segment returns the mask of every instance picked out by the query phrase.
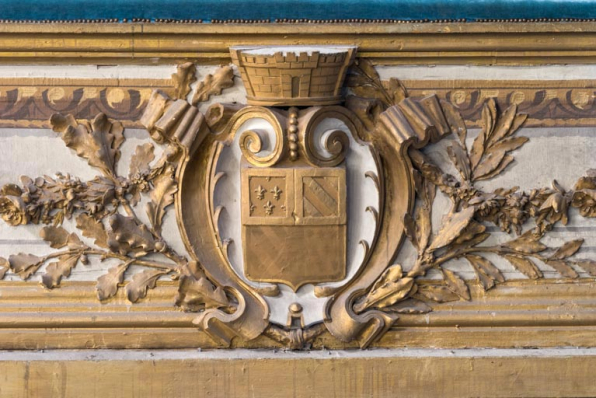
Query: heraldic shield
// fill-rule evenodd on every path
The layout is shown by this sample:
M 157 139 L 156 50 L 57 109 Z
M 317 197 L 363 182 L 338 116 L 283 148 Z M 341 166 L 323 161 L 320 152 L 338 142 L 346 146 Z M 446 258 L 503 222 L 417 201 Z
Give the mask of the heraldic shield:
M 297 349 L 326 331 L 343 342 L 356 341 L 365 348 L 391 327 L 398 317 L 395 313 L 381 311 L 376 304 L 390 284 L 403 286 L 404 294 L 409 294 L 413 283 L 394 262 L 405 236 L 404 217 L 413 210 L 416 183 L 409 156 L 410 146 L 418 148 L 447 134 L 450 128 L 437 97 L 432 96 L 417 100 L 407 98 L 394 105 L 383 108 L 377 102 L 348 97 L 343 107 L 342 86 L 346 70 L 354 60 L 355 47 L 338 47 L 284 49 L 268 48 L 248 49 L 232 48 L 230 53 L 246 88 L 248 104 L 213 104 L 204 117 L 208 126 L 188 148 L 188 159 L 180 173 L 180 194 L 177 203 L 178 221 L 187 247 L 209 280 L 214 280 L 234 305 L 228 309 L 206 308 L 193 323 L 225 346 L 236 336 L 248 341 L 264 335 Z
M 276 282 L 288 285 L 295 291 L 304 284 L 313 283 L 332 282 L 342 280 L 346 274 L 346 237 L 347 233 L 346 200 L 346 173 L 344 168 L 280 168 L 262 169 L 245 167 L 242 171 L 242 211 L 244 266 L 246 278 L 258 282 Z

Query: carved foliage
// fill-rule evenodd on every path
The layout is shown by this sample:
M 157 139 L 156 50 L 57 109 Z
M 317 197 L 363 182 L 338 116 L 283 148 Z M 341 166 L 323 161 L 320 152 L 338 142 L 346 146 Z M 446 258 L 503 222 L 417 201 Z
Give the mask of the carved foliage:
M 133 303 L 145 297 L 148 290 L 154 288 L 160 279 L 167 276 L 179 280 L 180 286 L 176 303 L 185 310 L 194 311 L 204 307 L 233 309 L 222 288 L 213 284 L 202 272 L 196 263 L 177 253 L 161 235 L 163 219 L 177 192 L 176 172 L 186 158 L 178 155 L 188 150 L 179 140 L 159 135 L 157 142 L 165 147 L 161 158 L 155 161 L 154 144 L 148 143 L 138 146 L 130 160 L 130 169 L 127 177 L 117 175 L 117 166 L 124 137 L 122 124 L 110 120 L 102 113 L 91 121 L 78 121 L 69 115 L 54 114 L 50 121 L 55 132 L 59 133 L 65 144 L 102 174 L 89 181 L 83 181 L 69 175 L 44 176 L 36 178 L 22 177 L 20 185 L 6 184 L 0 191 L 0 213 L 5 221 L 12 225 L 35 224 L 53 224 L 41 228 L 40 235 L 56 251 L 44 256 L 21 253 L 12 255 L 7 259 L 0 259 L 0 280 L 9 269 L 24 279 L 30 278 L 46 265 L 40 282 L 49 289 L 59 287 L 62 280 L 68 277 L 74 267 L 89 264 L 90 257 L 119 260 L 119 264 L 110 268 L 97 281 L 97 295 L 100 300 L 106 300 L 116 295 L 120 287 L 125 285 L 126 297 Z M 186 96 L 194 76 L 194 64 L 179 65 L 178 72 L 172 76 L 178 97 Z M 137 217 L 135 208 L 143 195 L 149 196 L 146 211 L 149 221 L 148 226 Z M 92 244 L 88 244 L 76 234 L 61 227 L 62 221 L 76 215 L 76 226 L 84 238 L 89 238 Z M 126 274 L 132 265 L 145 268 L 133 275 L 129 283 L 124 282 Z M 221 91 L 221 83 L 213 83 L 210 94 Z
M 498 176 L 514 163 L 513 153 L 529 140 L 517 134 L 528 116 L 518 112 L 515 104 L 501 112 L 491 99 L 482 108 L 482 128 L 476 137 L 470 138 L 462 117 L 453 106 L 433 98 L 413 102 L 397 78 L 383 83 L 371 63 L 360 59 L 348 74 L 346 85 L 352 93 L 345 105 L 362 121 L 362 138 L 376 143 L 380 133 L 389 131 L 390 148 L 381 148 L 381 165 L 394 167 L 387 156 L 407 156 L 411 165 L 410 176 L 418 201 L 413 211 L 402 214 L 383 214 L 383 209 L 369 209 L 376 219 L 402 226 L 394 217 L 402 217 L 404 232 L 418 252 L 412 268 L 386 262 L 387 255 L 376 262 L 383 263 L 370 280 L 378 279 L 349 299 L 351 314 L 364 324 L 374 317 L 380 326 L 366 339 L 367 344 L 392 325 L 398 314 L 422 314 L 433 310 L 430 304 L 471 299 L 468 282 L 448 267 L 453 261 L 465 261 L 475 273 L 478 284 L 488 291 L 506 279 L 491 260 L 497 254 L 530 280 L 544 277 L 538 265 L 543 263 L 564 278 L 578 278 L 580 269 L 596 277 L 596 261 L 574 259 L 584 240 L 573 240 L 551 249 L 541 241 L 557 222 L 567 224 L 569 208 L 577 208 L 583 217 L 596 217 L 596 174 L 591 172 L 577 181 L 573 189 L 566 190 L 555 181 L 552 186 L 523 193 L 516 187 L 484 192 L 475 183 Z M 223 67 L 198 84 L 191 106 L 184 100 L 194 79 L 194 64 L 183 64 L 172 77 L 177 88 L 174 100 L 156 92 L 143 119 L 156 144 L 164 146 L 163 156 L 156 160 L 154 143 L 139 145 L 132 156 L 127 177 L 116 174 L 123 139 L 123 126 L 101 114 L 91 121 L 76 121 L 72 116 L 52 115 L 51 125 L 68 147 L 101 173 L 89 181 L 62 174 L 34 178 L 22 177 L 20 184 L 6 184 L 0 191 L 0 215 L 9 225 L 46 224 L 39 234 L 55 252 L 42 256 L 18 252 L 0 261 L 0 280 L 9 270 L 25 279 L 41 272 L 41 283 L 49 289 L 57 288 L 75 267 L 88 264 L 91 258 L 117 260 L 97 282 L 97 297 L 108 301 L 124 286 L 124 294 L 132 303 L 142 299 L 166 276 L 179 281 L 175 304 L 186 311 L 201 312 L 201 322 L 216 328 L 227 339 L 230 333 L 222 320 L 234 318 L 244 299 L 231 293 L 225 281 L 211 281 L 197 262 L 175 251 L 162 234 L 163 221 L 179 190 L 179 173 L 199 136 L 209 133 L 209 127 L 223 132 L 230 128 L 228 121 L 242 121 L 245 113 L 240 107 L 216 108 L 207 123 L 195 106 L 233 85 L 233 70 Z M 280 146 L 270 160 L 257 158 L 262 145 L 257 132 L 246 131 L 240 140 L 245 157 L 257 167 L 270 167 L 289 151 L 289 161 L 296 161 L 300 153 L 310 165 L 335 166 L 342 161 L 348 144 L 345 135 L 331 132 L 323 146 L 334 158 L 322 159 L 297 119 L 306 112 L 293 108 L 287 113 L 261 108 L 260 112 L 273 121 Z M 309 328 L 288 330 L 270 324 L 262 333 L 294 348 L 301 348 L 325 330 L 322 323 Z M 419 147 L 448 135 L 453 139 L 447 153 L 459 175 L 452 176 L 433 163 Z M 432 208 L 438 190 L 450 198 L 451 206 L 436 229 L 432 224 Z M 487 223 L 515 236 L 502 244 L 486 246 L 489 235 Z M 146 207 L 147 224 L 138 217 L 136 208 L 144 194 L 148 200 Z M 80 235 L 61 226 L 64 219 L 74 217 Z M 388 179 L 374 177 L 379 191 L 383 194 Z M 376 243 L 365 243 L 365 261 L 369 260 Z M 423 280 L 431 270 L 439 277 L 431 283 Z M 214 320 L 209 311 L 218 308 L 224 316 Z M 143 268 L 129 276 L 132 265 Z M 313 112 L 301 120 L 317 120 Z M 397 153 L 414 142 L 417 147 Z M 366 330 L 344 336 L 366 335 Z M 385 205 L 395 197 L 382 197 Z M 221 242 L 224 252 L 229 242 Z
M 367 294 L 356 300 L 354 308 L 357 313 L 369 307 L 378 308 L 389 312 L 410 306 L 411 300 L 433 301 L 439 303 L 457 300 L 470 300 L 470 293 L 466 282 L 454 272 L 445 267 L 449 262 L 465 258 L 476 274 L 478 283 L 487 290 L 505 281 L 503 274 L 484 254 L 489 253 L 496 254 L 507 260 L 515 269 L 532 280 L 544 277 L 536 263 L 544 263 L 565 278 L 578 278 L 577 268 L 594 275 L 594 261 L 571 259 L 584 243 L 582 239 L 570 241 L 557 248 L 548 248 L 540 240 L 558 222 L 567 224 L 569 207 L 578 207 L 583 216 L 591 217 L 595 215 L 592 191 L 596 186 L 592 174 L 579 179 L 573 191 L 566 191 L 555 181 L 552 188 L 539 189 L 528 193 L 504 188 L 488 193 L 475 187 L 475 182 L 496 177 L 515 161 L 511 153 L 526 143 L 529 138 L 514 136 L 528 116 L 518 113 L 515 104 L 500 114 L 492 98 L 484 105 L 482 129 L 469 146 L 466 128 L 461 117 L 450 104 L 442 103 L 443 112 L 449 123 L 454 143 L 448 149 L 449 157 L 459 173 L 459 179 L 443 171 L 419 150 L 410 148 L 409 153 L 414 168 L 412 172 L 419 200 L 413 215 L 405 214 L 404 221 L 407 236 L 417 250 L 418 256 L 413 267 L 404 273 L 400 265 L 393 265 L 376 281 Z M 452 205 L 435 235 L 430 223 L 432 206 L 437 188 L 451 199 Z M 382 84 L 370 69 L 359 67 L 356 72 L 370 77 L 369 89 L 353 89 L 353 92 L 374 93 L 373 97 L 388 105 L 390 99 Z M 486 222 L 495 224 L 506 232 L 515 231 L 519 236 L 497 246 L 481 245 L 488 237 Z M 432 269 L 439 271 L 442 278 L 440 282 L 420 284 L 420 278 Z M 524 231 L 524 227 L 532 219 L 536 227 Z M 426 305 L 423 312 L 432 310 Z M 373 121 L 370 114 L 364 116 Z

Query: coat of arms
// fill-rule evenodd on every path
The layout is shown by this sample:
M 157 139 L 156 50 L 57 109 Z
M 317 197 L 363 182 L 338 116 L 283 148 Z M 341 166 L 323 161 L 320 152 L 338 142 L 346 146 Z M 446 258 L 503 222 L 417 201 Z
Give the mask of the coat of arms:
M 114 298 L 122 287 L 131 303 L 142 299 L 167 276 L 177 281 L 176 305 L 197 314 L 194 324 L 218 342 L 229 345 L 235 336 L 248 341 L 263 335 L 292 348 L 301 348 L 326 331 L 343 342 L 357 341 L 364 348 L 393 326 L 399 315 L 431 312 L 429 303 L 472 299 L 466 281 L 444 265 L 459 258 L 468 262 L 477 276 L 477 283 L 485 291 L 506 280 L 502 272 L 489 258 L 498 255 L 531 280 L 543 277 L 538 261 L 566 278 L 578 278 L 583 271 L 596 276 L 596 261 L 571 259 L 584 243 L 579 238 L 552 250 L 539 241 L 557 222 L 567 223 L 567 209 L 575 206 L 583 217 L 596 217 L 596 176 L 581 177 L 573 190 L 565 190 L 555 182 L 552 187 L 522 193 L 516 188 L 485 192 L 474 183 L 497 176 L 513 162 L 511 152 L 525 144 L 529 138 L 514 135 L 527 119 L 514 104 L 500 114 L 495 102 L 489 99 L 482 109 L 482 130 L 472 141 L 456 108 L 434 96 L 409 98 L 397 79 L 382 81 L 370 61 L 356 59 L 354 46 L 327 47 L 233 48 L 229 51 L 245 86 L 248 104 L 214 103 L 203 113 L 197 105 L 233 85 L 233 69 L 225 66 L 196 86 L 192 101 L 188 101 L 193 64 L 182 64 L 172 78 L 179 83 L 174 98 L 155 90 L 141 120 L 155 142 L 164 148 L 156 162 L 153 143 L 139 145 L 131 158 L 129 176 L 118 175 L 119 148 L 125 140 L 122 124 L 100 114 L 92 121 L 78 121 L 69 115 L 54 114 L 49 122 L 67 145 L 102 174 L 87 182 L 65 174 L 22 179 L 22 186 L 7 183 L 0 192 L 0 216 L 11 225 L 47 224 L 41 231 L 42 238 L 59 251 L 43 256 L 19 253 L 0 260 L 0 279 L 8 270 L 26 279 L 43 269 L 41 284 L 50 289 L 57 287 L 78 263 L 87 264 L 90 257 L 119 261 L 97 280 L 97 296 L 102 302 Z M 446 152 L 460 177 L 444 172 L 419 149 L 430 142 L 436 142 L 449 134 L 452 141 Z M 176 208 L 176 219 L 187 253 L 183 254 L 167 241 L 163 225 L 168 206 Z M 432 208 L 438 190 L 452 202 L 438 228 L 432 228 Z M 487 223 L 520 236 L 489 247 Z M 409 238 L 412 263 L 405 268 L 395 262 L 405 237 Z M 72 216 L 87 242 L 59 225 Z M 137 205 L 145 200 L 145 219 L 139 218 Z M 432 271 L 439 277 L 433 282 L 419 280 Z
M 355 47 L 299 48 L 290 49 L 260 48 L 231 48 L 231 54 L 244 80 L 249 106 L 220 105 L 218 119 L 229 109 L 227 118 L 218 131 L 204 136 L 182 175 L 179 211 L 188 244 L 209 272 L 226 281 L 227 289 L 236 296 L 240 307 L 232 314 L 216 309 L 206 311 L 196 322 L 200 328 L 225 341 L 239 333 L 249 338 L 259 336 L 268 323 L 267 333 L 295 339 L 289 345 L 299 345 L 327 329 L 346 342 L 355 338 L 365 346 L 394 323 L 396 316 L 368 308 L 360 296 L 383 272 L 394 257 L 404 236 L 403 216 L 413 206 L 413 185 L 409 162 L 405 152 L 410 144 L 422 145 L 450 130 L 435 96 L 417 102 L 408 100 L 378 116 L 380 121 L 373 135 L 354 111 L 340 105 L 344 100 L 342 89 L 348 67 L 354 62 Z M 205 198 L 203 206 L 196 198 Z

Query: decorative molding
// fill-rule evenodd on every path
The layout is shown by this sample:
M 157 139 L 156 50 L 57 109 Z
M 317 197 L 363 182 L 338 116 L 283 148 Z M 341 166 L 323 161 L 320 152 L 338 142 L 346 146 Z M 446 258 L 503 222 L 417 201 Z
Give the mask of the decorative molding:
M 198 331 L 191 323 L 197 314 L 173 310 L 172 299 L 179 289 L 176 282 L 160 282 L 142 302 L 132 305 L 127 300 L 126 293 L 122 289 L 107 303 L 97 304 L 96 284 L 92 282 L 72 282 L 67 280 L 62 283 L 60 289 L 48 290 L 39 285 L 28 282 L 0 281 L 4 304 L 0 310 L 0 350 L 101 348 L 116 349 L 123 348 L 146 349 L 169 348 L 216 348 L 221 347 L 206 334 Z M 591 302 L 594 298 L 595 282 L 588 280 L 565 281 L 544 279 L 535 281 L 508 281 L 497 289 L 486 291 L 477 283 L 470 282 L 471 301 L 459 301 L 433 305 L 433 312 L 424 315 L 402 314 L 399 323 L 370 346 L 376 348 L 465 348 L 558 347 L 565 341 L 565 346 L 592 347 L 596 318 Z M 326 332 L 311 341 L 312 349 L 349 349 L 358 347 L 357 342 L 343 343 Z M 251 341 L 234 340 L 233 348 L 283 348 L 284 344 L 263 336 Z
M 76 119 L 91 119 L 98 113 L 104 113 L 108 118 L 117 119 L 127 128 L 143 128 L 139 121 L 153 90 L 158 89 L 174 97 L 173 81 L 169 79 L 99 79 L 31 78 L 0 78 L 0 128 L 51 128 L 49 117 L 56 112 L 72 113 Z M 480 127 L 482 105 L 487 98 L 494 98 L 500 108 L 504 109 L 515 103 L 520 111 L 530 114 L 524 126 L 531 127 L 579 126 L 584 127 L 596 126 L 594 112 L 595 80 L 501 80 L 455 80 L 446 83 L 442 80 L 403 80 L 402 83 L 412 98 L 420 99 L 432 94 L 456 107 L 463 117 L 467 128 Z
M 518 110 L 529 115 L 524 127 L 585 126 L 596 126 L 595 109 L 596 81 L 592 80 L 451 80 L 447 81 L 443 80 L 405 80 L 401 83 L 406 87 L 411 97 L 420 98 L 433 94 L 438 96 L 441 100 L 451 104 L 460 112 L 467 127 L 480 127 L 482 123 L 482 111 L 483 105 L 487 99 L 493 98 L 501 110 L 516 104 Z
M 500 256 L 533 281 L 544 277 L 535 262 L 542 262 L 559 274 L 561 284 L 579 278 L 580 271 L 596 276 L 596 261 L 573 259 L 584 239 L 570 241 L 557 248 L 549 248 L 540 241 L 557 223 L 568 224 L 568 208 L 578 208 L 582 217 L 596 218 L 596 177 L 590 172 L 567 191 L 554 181 L 553 187 L 524 192 L 508 187 L 485 193 L 475 183 L 495 177 L 513 165 L 513 152 L 529 140 L 515 135 L 528 119 L 515 105 L 500 110 L 492 97 L 482 105 L 482 130 L 468 149 L 466 124 L 456 107 L 432 95 L 415 100 L 397 78 L 382 82 L 371 61 L 360 58 L 348 70 L 345 86 L 349 94 L 344 105 L 322 105 L 336 100 L 344 76 L 342 71 L 326 92 L 318 89 L 315 77 L 329 65 L 310 62 L 327 57 L 342 70 L 352 61 L 354 48 L 266 48 L 268 58 L 250 60 L 258 64 L 268 64 L 267 73 L 279 80 L 281 90 L 249 90 L 253 103 L 279 105 L 312 104 L 308 109 L 215 104 L 203 115 L 197 106 L 234 84 L 230 66 L 224 66 L 200 82 L 191 102 L 187 101 L 194 68 L 190 62 L 179 66 L 172 95 L 157 90 L 152 93 L 140 122 L 164 153 L 156 162 L 153 142 L 137 146 L 127 176 L 118 175 L 116 167 L 124 137 L 122 124 L 100 113 L 92 120 L 77 120 L 71 115 L 54 114 L 49 121 L 66 145 L 100 174 L 88 182 L 66 174 L 21 179 L 21 185 L 7 184 L 0 191 L 0 215 L 9 225 L 45 224 L 39 235 L 56 251 L 43 256 L 17 252 L 0 261 L 1 276 L 9 270 L 25 279 L 41 272 L 41 284 L 48 289 L 56 289 L 78 264 L 86 264 L 90 257 L 119 260 L 96 283 L 97 298 L 104 302 L 115 301 L 122 289 L 130 303 L 142 302 L 165 276 L 177 281 L 176 307 L 195 314 L 191 322 L 219 345 L 228 346 L 266 337 L 293 349 L 307 348 L 327 331 L 340 342 L 367 347 L 378 341 L 405 317 L 431 313 L 437 304 L 472 300 L 471 284 L 444 265 L 455 259 L 466 259 L 477 276 L 478 287 L 487 291 L 507 281 L 486 254 Z M 422 149 L 449 136 L 454 141 L 447 151 L 460 176 L 449 175 L 425 156 Z M 220 186 L 237 177 L 243 186 L 238 192 L 241 215 L 226 224 L 220 216 L 232 206 L 221 201 Z M 162 231 L 163 218 L 171 205 L 175 207 L 177 222 L 188 253 L 177 252 Z M 353 184 L 357 175 L 375 185 L 366 195 L 376 201 L 348 214 L 353 195 L 365 185 Z M 321 311 L 315 315 L 303 313 L 303 305 L 291 294 L 306 284 L 313 285 L 311 299 L 321 302 Z M 452 201 L 438 229 L 433 227 L 431 214 L 437 189 Z M 407 269 L 394 262 L 406 236 L 417 250 L 415 265 Z M 490 223 L 512 235 L 509 241 L 491 246 L 484 245 Z M 360 224 L 366 215 L 372 234 L 348 242 L 348 227 Z M 362 261 L 348 263 L 349 244 L 362 247 Z M 230 254 L 230 245 L 242 246 L 244 261 L 239 263 Z M 61 227 L 63 220 L 74 218 L 79 234 Z M 142 195 L 147 198 L 145 223 L 138 215 Z M 234 58 L 251 78 L 243 53 Z M 133 265 L 143 268 L 125 283 L 125 276 Z M 242 229 L 242 244 L 232 238 L 234 228 Z M 366 165 L 350 163 L 355 153 L 367 161 Z M 431 284 L 424 279 L 431 270 L 440 278 Z M 285 69 L 301 69 L 289 79 L 283 79 Z M 236 167 L 221 170 L 229 163 Z M 94 243 L 82 240 L 79 233 Z
M 359 56 L 384 64 L 448 64 L 519 65 L 590 63 L 596 60 L 595 22 L 556 22 L 524 24 L 516 23 L 490 22 L 486 23 L 380 24 L 332 24 L 328 25 L 295 23 L 285 24 L 168 24 L 150 23 L 116 24 L 0 24 L 0 63 L 63 63 L 104 64 L 180 63 L 191 61 L 201 64 L 226 64 L 231 61 L 228 48 L 232 46 L 277 45 L 284 43 L 295 45 L 327 45 L 332 35 L 334 45 L 356 45 L 359 49 Z
M 57 78 L 0 78 L 0 127 L 7 128 L 51 128 L 49 117 L 56 112 L 62 112 L 71 114 L 78 119 L 91 119 L 99 113 L 103 113 L 110 118 L 117 119 L 127 128 L 143 128 L 139 122 L 153 90 L 159 89 L 173 96 L 175 82 L 170 79 L 79 79 Z

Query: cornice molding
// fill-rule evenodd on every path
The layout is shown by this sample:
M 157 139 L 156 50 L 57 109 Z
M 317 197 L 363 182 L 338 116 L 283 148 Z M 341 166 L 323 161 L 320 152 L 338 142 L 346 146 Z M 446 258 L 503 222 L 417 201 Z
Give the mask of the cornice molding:
M 61 288 L 50 292 L 42 287 L 25 282 L 0 282 L 4 304 L 0 313 L 0 350 L 15 349 L 132 348 L 218 348 L 217 344 L 204 333 L 189 325 L 196 314 L 174 311 L 171 299 L 177 288 L 174 282 L 161 282 L 142 303 L 131 305 L 121 290 L 109 304 L 101 304 L 96 301 L 95 282 L 67 282 Z M 569 346 L 586 347 L 593 346 L 593 334 L 596 327 L 596 313 L 591 303 L 596 283 L 588 281 L 573 281 L 547 280 L 533 281 L 521 280 L 508 282 L 495 291 L 484 292 L 481 287 L 471 285 L 472 302 L 461 301 L 437 305 L 434 311 L 423 317 L 412 315 L 402 315 L 400 325 L 391 329 L 370 347 L 383 348 L 429 348 L 437 346 L 445 348 L 469 348 L 490 346 L 494 348 L 523 347 L 557 347 L 563 342 Z M 345 349 L 358 347 L 357 343 L 342 343 L 326 332 L 313 341 L 313 348 Z M 249 342 L 238 340 L 233 342 L 235 348 L 281 348 L 279 343 L 262 336 Z
M 596 22 L 527 23 L 492 23 L 488 23 L 356 24 L 277 23 L 257 24 L 165 24 L 158 23 L 102 24 L 78 24 L 74 23 L 54 24 L 0 24 L 0 63 L 99 63 L 104 64 L 173 63 L 189 60 L 204 64 L 230 63 L 228 48 L 233 45 L 326 44 L 332 39 L 335 44 L 358 45 L 360 56 L 381 64 L 471 64 L 532 65 L 562 63 L 587 63 L 596 61 Z

